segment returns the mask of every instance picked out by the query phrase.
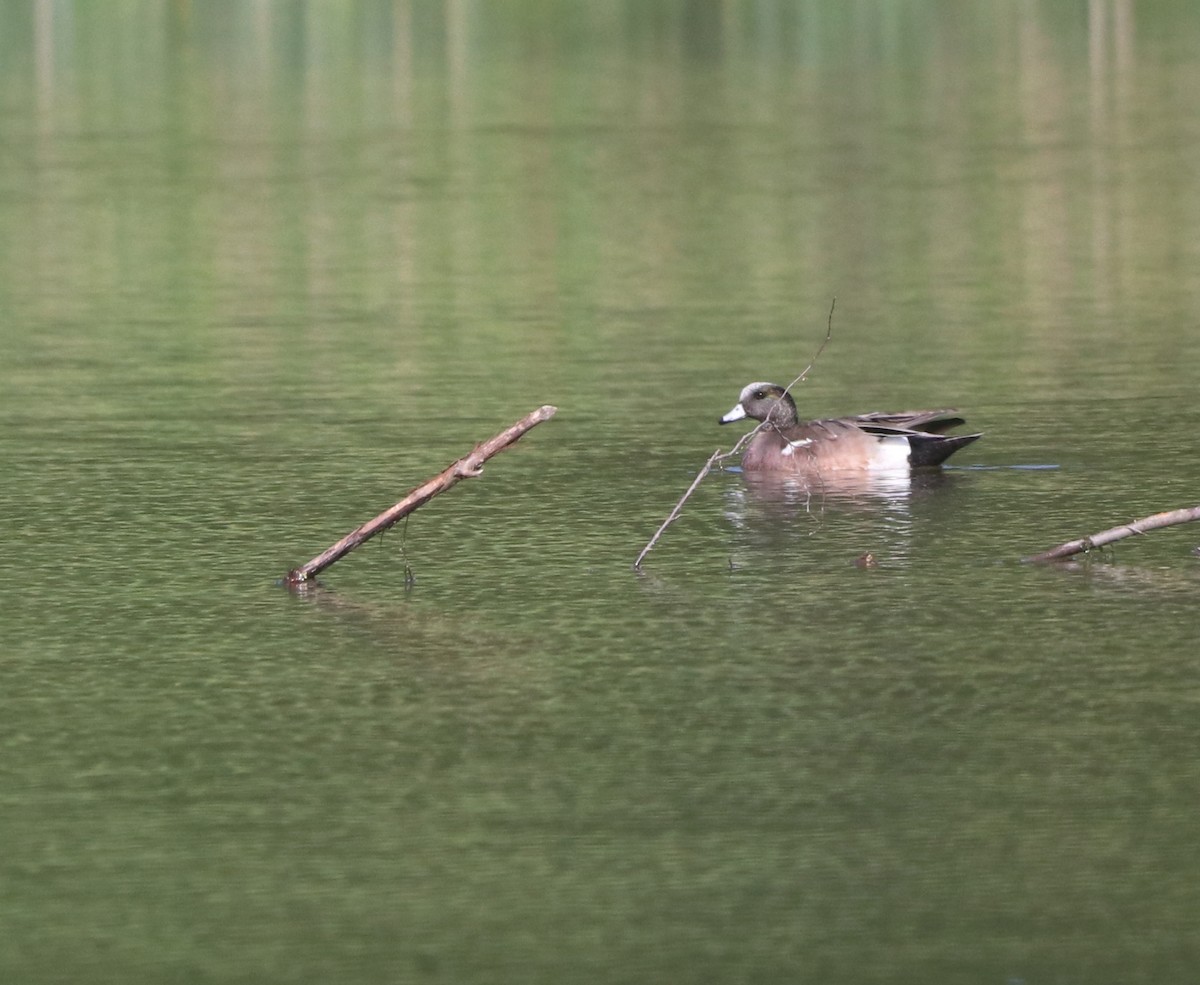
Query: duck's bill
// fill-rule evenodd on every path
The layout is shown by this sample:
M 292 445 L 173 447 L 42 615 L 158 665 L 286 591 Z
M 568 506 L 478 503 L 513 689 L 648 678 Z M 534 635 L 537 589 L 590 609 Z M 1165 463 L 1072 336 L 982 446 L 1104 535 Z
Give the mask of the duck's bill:
M 747 416 L 744 408 L 740 402 L 724 415 L 720 417 L 718 423 L 723 424 L 729 423 L 743 419 Z

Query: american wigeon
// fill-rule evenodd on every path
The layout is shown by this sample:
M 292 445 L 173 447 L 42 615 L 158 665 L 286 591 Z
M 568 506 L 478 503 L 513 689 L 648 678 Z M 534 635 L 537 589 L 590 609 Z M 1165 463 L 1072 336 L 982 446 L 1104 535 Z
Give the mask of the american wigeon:
M 746 418 L 767 423 L 751 440 L 742 457 L 744 471 L 872 470 L 937 467 L 958 449 L 980 438 L 982 434 L 949 435 L 942 433 L 966 422 L 949 409 L 889 413 L 875 412 L 858 416 L 800 422 L 792 396 L 780 385 L 755 381 L 742 390 L 737 404 L 718 421 L 721 425 Z

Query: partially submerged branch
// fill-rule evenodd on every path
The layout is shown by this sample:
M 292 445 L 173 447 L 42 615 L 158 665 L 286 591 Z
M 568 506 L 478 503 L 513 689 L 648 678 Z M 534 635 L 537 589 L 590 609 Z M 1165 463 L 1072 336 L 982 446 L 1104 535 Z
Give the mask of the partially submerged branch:
M 663 532 L 679 515 L 685 502 L 713 467 L 715 463 L 727 456 L 718 449 L 713 453 L 697 475 L 687 490 L 655 533 L 639 554 L 634 564 L 634 570 L 640 570 L 642 561 L 654 546 Z
M 633 566 L 635 571 L 640 571 L 643 560 L 654 546 L 668 526 L 678 518 L 684 505 L 701 482 L 717 464 L 737 455 L 743 446 L 748 442 L 762 429 L 770 426 L 767 421 L 761 421 L 755 428 L 743 435 L 728 452 L 721 452 L 719 448 L 712 454 L 678 502 L 639 554 Z M 807 367 L 784 389 L 785 395 L 805 380 L 831 339 L 832 333 L 832 318 L 837 301 L 834 296 L 827 319 L 827 333 Z
M 1040 563 L 1069 557 L 1096 549 L 1130 536 L 1143 534 L 1151 530 L 1183 523 L 1200 520 L 1200 505 L 1155 514 L 1132 522 L 1107 529 L 1098 533 L 1062 544 L 1049 550 L 1022 558 L 1023 563 Z
M 515 442 L 536 425 L 550 419 L 557 411 L 557 407 L 545 405 L 532 412 L 503 431 L 478 445 L 467 455 L 453 463 L 440 473 L 414 489 L 398 503 L 354 531 L 305 564 L 290 571 L 283 579 L 285 584 L 298 585 L 306 582 L 375 535 L 383 531 L 439 494 L 450 488 L 463 479 L 477 477 L 482 474 L 482 466 L 489 459 Z

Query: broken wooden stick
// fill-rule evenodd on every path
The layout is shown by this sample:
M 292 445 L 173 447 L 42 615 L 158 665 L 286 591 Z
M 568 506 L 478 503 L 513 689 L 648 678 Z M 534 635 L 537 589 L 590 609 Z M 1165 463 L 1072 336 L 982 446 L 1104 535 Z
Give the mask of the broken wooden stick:
M 283 580 L 286 585 L 298 585 L 306 582 L 372 537 L 386 529 L 439 494 L 449 489 L 463 479 L 480 476 L 484 462 L 511 445 L 536 425 L 550 419 L 557 411 L 557 407 L 545 405 L 532 412 L 503 431 L 478 445 L 467 455 L 454 462 L 439 474 L 414 489 L 400 501 L 381 514 L 361 526 L 305 564 L 288 572 Z
M 1159 513 L 1085 537 L 1062 544 L 1049 550 L 1022 558 L 1023 563 L 1038 563 L 1065 558 L 1099 548 L 1126 537 L 1145 533 L 1153 529 L 1200 520 L 1200 505 Z

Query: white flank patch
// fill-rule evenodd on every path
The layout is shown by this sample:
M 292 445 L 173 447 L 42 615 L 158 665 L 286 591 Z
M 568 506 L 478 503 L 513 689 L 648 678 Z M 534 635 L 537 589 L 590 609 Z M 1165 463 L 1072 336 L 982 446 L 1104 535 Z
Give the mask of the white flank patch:
M 888 470 L 905 469 L 909 467 L 909 457 L 911 449 L 907 438 L 902 436 L 878 436 L 878 446 L 871 460 L 870 466 L 871 470 Z
M 813 439 L 798 439 L 791 441 L 787 441 L 781 453 L 782 455 L 789 456 L 793 454 L 795 449 L 809 446 L 813 443 Z

